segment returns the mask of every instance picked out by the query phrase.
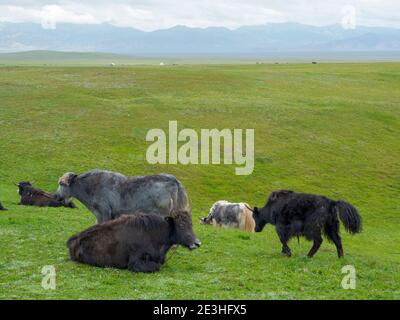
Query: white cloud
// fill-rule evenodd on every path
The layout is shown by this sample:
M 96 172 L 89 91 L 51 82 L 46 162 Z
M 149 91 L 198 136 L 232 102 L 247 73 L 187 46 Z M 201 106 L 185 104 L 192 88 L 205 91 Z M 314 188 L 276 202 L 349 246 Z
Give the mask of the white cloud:
M 84 24 L 93 23 L 100 23 L 93 16 L 87 13 L 78 13 L 73 11 L 69 11 L 58 5 L 46 5 L 38 9 L 36 8 L 27 8 L 19 6 L 9 5 L 0 5 L 0 21 L 13 22 L 33 22 L 40 23 L 44 29 L 55 29 L 58 22 L 73 23 L 80 23 Z
M 356 10 L 354 6 L 349 5 L 342 7 L 342 14 L 343 14 L 341 23 L 343 29 L 355 29 L 356 27 Z
M 232 29 L 245 25 L 254 25 L 272 22 L 284 22 L 288 21 L 314 25 L 341 24 L 345 19 L 350 25 L 357 20 L 357 24 L 364 25 L 375 25 L 400 27 L 400 2 L 396 0 L 328 0 L 324 1 L 314 0 L 199 0 L 118 0 L 111 1 L 105 0 L 39 0 L 35 1 L 31 0 L 0 0 L 0 21 L 25 22 L 32 22 L 41 23 L 44 28 L 55 28 L 56 24 L 62 22 L 87 24 L 105 22 L 120 26 L 133 27 L 144 30 L 151 30 L 171 27 L 177 25 L 184 25 L 192 27 L 225 26 Z M 345 8 L 355 8 L 352 14 L 342 12 Z

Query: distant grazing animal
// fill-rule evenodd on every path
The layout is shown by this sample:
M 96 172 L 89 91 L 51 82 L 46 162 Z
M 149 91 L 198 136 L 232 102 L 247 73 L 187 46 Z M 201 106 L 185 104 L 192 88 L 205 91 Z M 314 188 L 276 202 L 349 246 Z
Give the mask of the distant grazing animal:
M 100 267 L 111 267 L 123 269 L 128 269 L 134 272 L 154 272 L 159 270 L 161 265 L 164 264 L 166 255 L 171 246 L 178 244 L 188 248 L 192 250 L 198 248 L 201 244 L 193 232 L 191 215 L 187 212 L 180 211 L 176 213 L 174 217 L 164 217 L 158 214 L 149 214 L 137 213 L 133 215 L 123 215 L 119 218 L 96 225 L 70 238 L 67 243 L 70 252 L 71 260 Z
M 188 205 L 188 198 L 185 190 L 183 186 L 174 176 L 166 174 L 147 176 L 127 177 L 119 173 L 101 170 L 93 170 L 86 173 L 79 175 L 72 173 L 67 173 L 62 176 L 59 181 L 59 186 L 56 193 L 60 199 L 67 199 L 74 197 L 84 204 L 96 217 L 99 223 L 114 219 L 124 214 L 132 214 L 136 212 L 151 213 L 157 212 L 163 216 L 167 216 L 175 212 L 187 209 Z M 172 199 L 172 209 L 169 207 Z
M 60 207 L 77 208 L 72 201 L 66 200 L 62 200 L 58 198 L 55 194 L 49 193 L 39 189 L 33 187 L 31 183 L 27 181 L 23 181 L 17 184 L 18 188 L 18 193 L 21 197 L 19 205 L 23 205 L 43 207 Z
M 7 209 L 3 206 L 1 202 L 0 203 L 0 211 L 7 211 Z
M 261 232 L 267 223 L 275 225 L 276 231 L 282 244 L 282 253 L 291 257 L 291 251 L 287 244 L 288 240 L 292 237 L 297 236 L 304 236 L 309 240 L 313 240 L 314 244 L 308 254 L 308 257 L 313 257 L 318 250 L 322 242 L 321 231 L 323 231 L 326 237 L 335 244 L 339 258 L 343 256 L 343 250 L 340 236 L 339 235 L 339 218 L 343 223 L 347 232 L 354 234 L 361 232 L 362 226 L 362 220 L 356 208 L 344 201 L 335 201 L 323 196 L 293 192 L 288 190 L 279 190 L 271 193 L 265 206 L 260 209 L 255 206 L 253 214 L 256 224 L 255 232 Z
M 222 226 L 228 228 L 238 228 L 241 230 L 249 232 L 254 232 L 255 227 L 255 223 L 251 209 L 249 209 L 249 205 L 245 203 L 232 203 L 223 200 L 215 202 L 209 212 L 208 216 L 200 220 L 202 224 L 213 224 L 218 226 Z

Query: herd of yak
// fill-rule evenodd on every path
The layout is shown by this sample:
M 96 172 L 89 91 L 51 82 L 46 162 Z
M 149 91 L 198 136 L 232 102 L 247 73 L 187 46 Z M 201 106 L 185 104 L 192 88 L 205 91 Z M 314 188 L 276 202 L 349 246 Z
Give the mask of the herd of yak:
M 72 260 L 95 266 L 128 269 L 135 272 L 157 272 L 165 261 L 166 254 L 171 247 L 181 245 L 191 250 L 200 247 L 201 243 L 193 232 L 191 210 L 185 188 L 173 175 L 165 174 L 146 176 L 127 177 L 119 173 L 101 170 L 93 170 L 79 175 L 69 172 L 60 177 L 56 193 L 49 193 L 33 187 L 28 181 L 18 183 L 18 192 L 21 197 L 20 204 L 25 205 L 76 208 L 71 198 L 79 200 L 96 216 L 97 224 L 71 237 L 67 243 Z M 234 227 L 250 232 L 261 232 L 267 223 L 274 225 L 282 245 L 282 253 L 291 257 L 291 251 L 287 242 L 293 237 L 303 236 L 314 243 L 307 256 L 312 257 L 322 244 L 322 233 L 336 246 L 338 257 L 343 257 L 343 249 L 339 232 L 339 218 L 349 233 L 353 234 L 361 232 L 361 218 L 355 207 L 345 201 L 335 201 L 323 196 L 295 192 L 288 190 L 281 190 L 270 193 L 264 208 L 251 207 L 246 203 L 232 203 L 225 201 L 217 201 L 211 208 L 208 215 L 201 220 L 201 224 L 212 224 L 229 228 Z M 0 210 L 5 210 L 0 202 Z

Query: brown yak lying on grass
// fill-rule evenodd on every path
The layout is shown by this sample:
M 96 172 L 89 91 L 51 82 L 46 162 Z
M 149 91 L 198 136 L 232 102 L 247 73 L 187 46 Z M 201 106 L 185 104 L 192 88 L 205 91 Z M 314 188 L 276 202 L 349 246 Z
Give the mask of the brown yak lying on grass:
M 111 267 L 123 269 L 128 269 L 134 272 L 154 272 L 159 270 L 161 265 L 165 262 L 166 254 L 171 247 L 177 244 L 188 248 L 192 250 L 202 245 L 193 232 L 191 215 L 186 211 L 179 211 L 172 217 L 164 217 L 157 214 L 149 214 L 137 213 L 129 215 L 123 215 L 119 218 L 96 225 L 70 238 L 67 243 L 70 252 L 71 260 L 100 267 Z
M 23 181 L 18 184 L 18 193 L 21 197 L 19 205 L 35 206 L 42 207 L 58 207 L 77 208 L 73 202 L 59 199 L 55 194 L 49 193 L 39 189 L 33 187 L 31 183 L 27 181 Z

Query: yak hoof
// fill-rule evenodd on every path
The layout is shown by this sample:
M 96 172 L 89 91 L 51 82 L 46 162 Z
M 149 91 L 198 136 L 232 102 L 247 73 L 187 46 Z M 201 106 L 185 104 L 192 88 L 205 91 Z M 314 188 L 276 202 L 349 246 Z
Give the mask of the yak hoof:
M 292 253 L 289 251 L 290 252 L 286 251 L 282 251 L 282 252 L 285 256 L 290 257 L 292 256 Z

